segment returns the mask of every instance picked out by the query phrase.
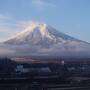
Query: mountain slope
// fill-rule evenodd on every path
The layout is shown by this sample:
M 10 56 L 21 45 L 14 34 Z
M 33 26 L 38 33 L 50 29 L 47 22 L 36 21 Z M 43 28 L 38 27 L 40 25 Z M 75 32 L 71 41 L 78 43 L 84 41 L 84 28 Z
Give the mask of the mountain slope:
M 7 47 L 9 50 L 13 50 L 15 55 L 49 55 L 47 56 L 52 55 L 61 55 L 59 56 L 65 55 L 67 56 L 70 55 L 68 56 L 72 55 L 70 56 L 76 55 L 80 55 L 84 54 L 82 55 L 88 54 L 86 55 L 90 54 L 90 44 L 87 43 L 83 41 L 79 40 L 76 39 L 67 35 L 56 30 L 50 26 L 46 24 L 42 23 L 32 22 L 34 23 L 32 23 L 23 31 L 10 38 L 3 43 L 5 45 L 7 45 Z
M 31 23 L 30 26 L 29 26 L 23 31 L 14 36 L 13 37 L 6 41 L 6 43 L 13 44 L 25 44 L 29 43 L 32 44 L 36 44 L 40 41 L 42 41 L 47 42 L 44 40 L 46 40 L 51 43 L 51 42 L 54 43 L 62 42 L 68 40 L 75 40 L 75 39 L 69 36 L 57 31 L 51 27 L 45 24 L 39 23 Z

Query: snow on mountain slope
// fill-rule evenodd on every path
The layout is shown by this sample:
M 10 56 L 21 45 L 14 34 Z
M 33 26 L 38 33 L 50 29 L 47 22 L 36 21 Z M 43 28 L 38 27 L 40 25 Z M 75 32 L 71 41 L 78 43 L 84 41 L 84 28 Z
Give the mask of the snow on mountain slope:
M 90 44 L 87 43 L 83 41 L 79 40 L 78 40 L 63 33 L 56 30 L 50 26 L 46 24 L 42 23 L 34 22 L 32 22 L 27 28 L 23 31 L 10 38 L 3 43 L 3 44 L 7 46 L 8 49 L 12 51 L 13 50 L 15 55 L 63 55 L 67 54 L 65 55 L 71 54 L 69 55 L 82 54 L 83 52 L 84 56 L 86 54 L 90 54 Z
M 53 43 L 64 42 L 66 40 L 71 40 L 75 39 L 62 33 L 60 33 L 51 27 L 45 24 L 39 23 L 31 23 L 25 30 L 10 38 L 10 39 L 6 41 L 6 43 L 13 44 L 36 44 L 41 42 L 42 41 L 47 42 L 50 43 L 48 42 Z

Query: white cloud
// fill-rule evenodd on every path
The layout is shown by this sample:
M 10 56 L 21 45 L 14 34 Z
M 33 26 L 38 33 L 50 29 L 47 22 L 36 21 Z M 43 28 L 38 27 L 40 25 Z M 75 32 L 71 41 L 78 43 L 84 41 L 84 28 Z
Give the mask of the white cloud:
M 40 10 L 48 8 L 52 7 L 50 8 L 55 8 L 56 6 L 56 5 L 50 2 L 48 2 L 44 0 L 32 0 L 32 4 L 38 9 Z
M 12 17 L 8 15 L 4 14 L 0 14 L 0 20 L 8 20 L 12 19 Z
M 18 31 L 20 27 L 19 24 L 20 26 L 19 22 L 17 23 L 12 16 L 5 14 L 0 14 L 0 42 L 5 40 L 9 37 L 18 32 Z M 15 22 L 14 23 L 14 21 L 15 21 Z

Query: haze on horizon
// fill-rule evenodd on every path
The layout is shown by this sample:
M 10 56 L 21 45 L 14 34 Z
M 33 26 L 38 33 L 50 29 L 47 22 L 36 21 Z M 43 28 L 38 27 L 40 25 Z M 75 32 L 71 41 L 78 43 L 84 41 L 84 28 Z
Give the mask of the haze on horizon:
M 65 33 L 69 35 L 85 41 L 90 42 L 90 23 L 90 1 L 88 0 L 55 0 L 51 1 L 53 0 L 0 0 L 0 41 L 2 41 L 15 34 L 15 33 L 23 31 L 21 30 L 26 27 L 30 21 L 33 21 L 44 22 L 52 26 L 61 32 Z

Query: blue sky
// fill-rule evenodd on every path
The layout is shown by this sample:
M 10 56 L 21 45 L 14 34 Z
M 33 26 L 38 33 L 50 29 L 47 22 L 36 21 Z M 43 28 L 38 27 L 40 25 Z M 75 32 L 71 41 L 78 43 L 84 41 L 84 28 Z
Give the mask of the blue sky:
M 14 34 L 21 31 L 22 29 L 23 24 L 28 22 L 29 21 L 33 21 L 44 22 L 52 26 L 60 31 L 65 33 L 82 40 L 90 42 L 90 0 L 0 0 L 0 39 L 1 41 Z

